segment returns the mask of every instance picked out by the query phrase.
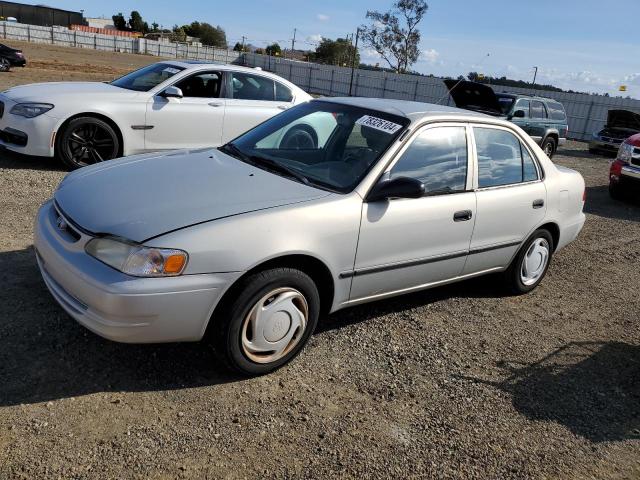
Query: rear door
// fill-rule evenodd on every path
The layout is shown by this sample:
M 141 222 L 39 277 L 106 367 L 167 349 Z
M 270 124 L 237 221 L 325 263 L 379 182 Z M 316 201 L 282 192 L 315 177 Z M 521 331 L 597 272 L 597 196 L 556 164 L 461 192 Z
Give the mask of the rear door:
M 195 73 L 179 81 L 173 85 L 183 90 L 183 98 L 164 98 L 159 94 L 152 97 L 147 104 L 147 119 L 146 124 L 148 129 L 145 133 L 145 150 L 157 150 L 183 148 L 196 148 L 220 145 L 221 141 L 225 114 L 225 100 L 220 98 L 222 87 L 222 73 L 218 71 L 205 71 Z
M 522 140 L 511 130 L 503 127 L 484 125 L 477 125 L 472 128 L 475 145 L 477 174 L 476 187 L 477 216 L 471 242 L 469 255 L 464 270 L 465 275 L 507 266 L 525 239 L 544 219 L 547 206 L 547 197 L 545 185 L 542 181 L 542 171 L 533 154 Z
M 529 131 L 530 136 L 538 143 L 540 144 L 545 135 L 548 128 L 550 128 L 547 110 L 543 102 L 536 100 L 531 100 L 531 115 Z
M 287 87 L 266 76 L 245 72 L 227 71 L 226 76 L 226 99 L 225 122 L 222 134 L 222 143 L 225 143 L 244 133 L 257 125 L 289 108 L 292 104 L 293 96 Z

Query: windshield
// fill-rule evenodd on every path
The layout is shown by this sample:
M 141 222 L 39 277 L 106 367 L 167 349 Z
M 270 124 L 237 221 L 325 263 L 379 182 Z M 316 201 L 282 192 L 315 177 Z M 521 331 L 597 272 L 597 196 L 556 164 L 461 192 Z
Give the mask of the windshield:
M 505 95 L 496 94 L 496 96 L 500 105 L 503 114 L 508 114 L 510 111 L 514 103 L 515 99 L 514 97 Z
M 185 69 L 178 66 L 162 63 L 150 65 L 137 70 L 130 73 L 111 82 L 111 85 L 131 90 L 145 92 L 150 90 Z
M 293 108 L 269 120 L 219 149 L 246 162 L 306 184 L 341 193 L 347 193 L 353 190 L 382 155 L 410 122 L 407 118 L 367 109 L 324 101 L 312 101 Z

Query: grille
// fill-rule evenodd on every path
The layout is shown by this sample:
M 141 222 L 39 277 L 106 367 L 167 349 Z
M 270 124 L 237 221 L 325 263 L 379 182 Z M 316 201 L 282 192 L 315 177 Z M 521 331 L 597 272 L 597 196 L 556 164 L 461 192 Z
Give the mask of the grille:
M 77 232 L 61 214 L 57 208 L 55 208 L 55 215 L 54 222 L 55 220 L 55 225 L 60 235 L 75 243 L 80 240 L 81 236 L 79 232 Z
M 634 148 L 633 154 L 632 155 L 631 164 L 636 166 L 640 166 L 640 148 Z

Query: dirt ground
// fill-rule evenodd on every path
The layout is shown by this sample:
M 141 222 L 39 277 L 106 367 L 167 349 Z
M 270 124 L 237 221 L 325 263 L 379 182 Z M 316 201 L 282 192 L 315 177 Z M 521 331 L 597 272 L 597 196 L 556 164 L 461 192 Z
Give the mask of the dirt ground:
M 555 162 L 581 171 L 587 182 L 587 223 L 579 239 L 555 257 L 548 276 L 537 290 L 523 297 L 505 297 L 495 278 L 489 277 L 347 310 L 323 319 L 306 350 L 290 365 L 269 376 L 248 380 L 231 376 L 216 365 L 211 351 L 203 344 L 124 345 L 102 340 L 77 324 L 58 307 L 40 279 L 32 247 L 32 223 L 38 206 L 50 196 L 65 173 L 51 160 L 0 155 L 0 478 L 357 478 L 640 479 L 640 205 L 611 201 L 606 190 L 608 160 L 589 154 L 582 143 L 571 142 L 560 151 Z M 0 76 L 0 87 L 35 81 L 80 79 L 105 80 L 156 59 L 147 57 L 22 44 L 30 66 Z

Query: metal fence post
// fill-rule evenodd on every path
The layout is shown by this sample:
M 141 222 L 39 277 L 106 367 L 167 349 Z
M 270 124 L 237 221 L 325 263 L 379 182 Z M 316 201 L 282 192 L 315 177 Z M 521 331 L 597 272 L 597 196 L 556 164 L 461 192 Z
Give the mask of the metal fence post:
M 335 69 L 332 68 L 331 71 L 331 75 L 329 92 L 329 96 L 332 96 L 333 94 L 333 87 L 334 83 Z
M 310 91 L 311 91 L 311 86 L 312 72 L 313 68 L 310 64 L 308 75 L 308 86 L 307 90 Z
M 415 101 L 417 100 L 417 96 L 419 81 L 419 79 L 416 79 L 415 88 L 414 86 L 413 100 Z
M 384 71 L 383 74 L 383 79 L 382 94 L 382 98 L 386 98 L 386 88 L 387 86 L 388 76 Z
M 595 102 L 596 101 L 591 101 L 591 102 L 588 109 L 587 114 L 585 118 L 585 123 L 584 128 L 582 133 L 583 137 L 583 138 L 587 136 L 588 132 L 588 127 L 589 123 L 591 120 L 591 115 Z
M 114 52 L 117 52 L 117 39 L 115 35 L 113 36 L 114 40 Z
M 30 29 L 30 25 L 27 25 L 27 41 L 31 41 Z
M 6 40 L 7 36 L 6 22 L 3 22 L 3 35 Z
M 54 33 L 54 28 L 52 25 L 51 30 L 51 43 L 52 45 L 55 44 Z
M 77 32 L 78 31 L 74 30 L 74 37 L 73 35 L 74 41 L 74 47 L 77 47 Z

